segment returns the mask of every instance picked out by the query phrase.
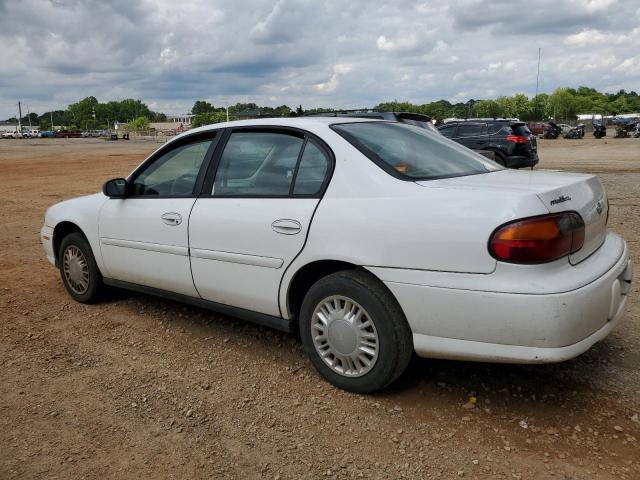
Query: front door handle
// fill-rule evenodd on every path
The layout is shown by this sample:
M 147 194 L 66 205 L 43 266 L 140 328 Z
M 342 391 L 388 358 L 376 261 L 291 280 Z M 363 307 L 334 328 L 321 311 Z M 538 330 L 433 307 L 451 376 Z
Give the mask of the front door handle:
M 289 235 L 293 235 L 297 234 L 301 231 L 302 227 L 298 221 L 289 219 L 282 219 L 274 221 L 271 225 L 271 228 L 276 232 L 282 234 Z
M 182 222 L 182 218 L 181 214 L 174 212 L 168 212 L 161 215 L 161 217 L 162 221 L 166 224 L 172 226 L 176 226 L 181 224 Z

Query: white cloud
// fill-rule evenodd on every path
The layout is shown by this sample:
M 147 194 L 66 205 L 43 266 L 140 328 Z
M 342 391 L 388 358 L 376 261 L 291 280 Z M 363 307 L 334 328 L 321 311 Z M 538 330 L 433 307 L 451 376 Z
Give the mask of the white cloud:
M 538 47 L 542 48 L 540 91 L 549 92 L 560 86 L 638 89 L 640 84 L 640 13 L 637 0 L 467 0 L 432 1 L 422 0 L 355 0 L 348 2 L 325 0 L 245 0 L 236 3 L 223 0 L 132 0 L 46 2 L 41 0 L 0 0 L 0 41 L 4 46 L 0 68 L 0 120 L 14 115 L 16 101 L 21 100 L 39 113 L 67 105 L 92 94 L 102 101 L 138 97 L 158 110 L 176 114 L 189 110 L 196 99 L 207 99 L 217 105 L 242 101 L 268 105 L 360 107 L 398 98 L 420 103 L 440 99 L 460 100 L 510 94 L 515 91 L 534 93 Z
M 404 36 L 400 36 L 395 39 L 388 39 L 385 35 L 380 35 L 377 39 L 376 44 L 378 49 L 384 51 L 391 52 L 395 51 L 410 50 L 416 47 L 418 41 L 416 34 L 409 34 Z
M 317 83 L 315 86 L 318 90 L 324 93 L 333 93 L 340 84 L 340 79 L 343 75 L 347 74 L 352 71 L 352 65 L 346 64 L 337 64 L 333 66 L 333 73 L 329 79 L 325 82 Z
M 626 41 L 631 41 L 632 39 L 627 35 L 619 33 L 604 33 L 598 30 L 582 30 L 584 31 L 565 37 L 563 43 L 566 45 L 572 47 L 583 47 L 591 45 L 597 45 L 606 43 L 609 44 L 620 44 Z

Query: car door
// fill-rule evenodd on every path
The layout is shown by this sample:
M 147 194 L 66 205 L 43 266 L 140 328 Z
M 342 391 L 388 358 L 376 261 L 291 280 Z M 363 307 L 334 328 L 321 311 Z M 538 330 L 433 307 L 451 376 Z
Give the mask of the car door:
M 127 179 L 127 194 L 125 198 L 110 198 L 100 211 L 99 224 L 100 248 L 106 270 L 105 277 L 191 296 L 198 296 L 192 280 L 188 250 L 188 231 L 189 215 L 203 181 L 207 164 L 214 150 L 216 141 L 215 132 L 204 135 L 192 136 L 173 142 L 149 159 Z
M 189 228 L 190 255 L 194 282 L 199 293 L 206 300 L 280 317 L 278 298 L 280 282 L 285 270 L 303 247 L 312 218 L 333 167 L 331 151 L 320 141 L 303 132 L 284 129 L 237 129 L 227 131 L 225 145 L 218 148 L 215 173 L 205 184 L 202 195 L 196 202 L 192 211 Z

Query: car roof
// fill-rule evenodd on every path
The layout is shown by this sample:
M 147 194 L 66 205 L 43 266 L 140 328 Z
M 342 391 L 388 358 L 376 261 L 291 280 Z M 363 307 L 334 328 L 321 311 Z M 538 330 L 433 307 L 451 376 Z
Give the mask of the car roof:
M 230 127 L 257 126 L 276 126 L 295 127 L 305 129 L 311 129 L 319 127 L 325 127 L 333 124 L 367 122 L 380 122 L 384 120 L 373 118 L 349 117 L 331 117 L 309 116 L 307 117 L 280 117 L 240 120 L 211 124 L 195 128 L 181 134 L 180 137 L 196 133 Z

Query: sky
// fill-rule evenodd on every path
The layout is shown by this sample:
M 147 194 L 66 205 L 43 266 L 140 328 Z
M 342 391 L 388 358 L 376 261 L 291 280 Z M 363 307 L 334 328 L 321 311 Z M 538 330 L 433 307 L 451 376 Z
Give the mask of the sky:
M 523 92 L 531 96 L 535 92 L 538 48 L 542 49 L 540 92 L 550 92 L 558 86 L 590 86 L 602 91 L 640 90 L 640 0 L 445 0 L 435 1 L 391 0 L 226 0 L 0 0 L 0 120 L 16 115 L 18 99 L 30 111 L 39 113 L 62 108 L 91 94 L 102 102 L 127 98 L 141 99 L 153 110 L 173 114 L 188 112 L 196 99 L 206 99 L 216 106 L 245 102 L 276 106 L 360 108 L 391 100 L 425 103 L 443 98 L 455 102 Z

